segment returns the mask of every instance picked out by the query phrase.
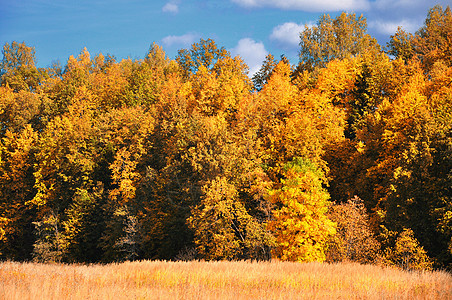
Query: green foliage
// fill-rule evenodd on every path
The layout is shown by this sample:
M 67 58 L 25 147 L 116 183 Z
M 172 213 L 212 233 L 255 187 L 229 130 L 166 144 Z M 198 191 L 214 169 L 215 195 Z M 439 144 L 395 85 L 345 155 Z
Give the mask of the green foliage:
M 258 72 L 254 74 L 252 79 L 254 84 L 254 88 L 259 92 L 268 81 L 271 76 L 272 73 L 277 64 L 277 63 L 272 54 L 268 54 L 265 59 L 261 67 Z
M 390 40 L 387 46 L 387 50 L 386 50 L 388 54 L 393 56 L 396 58 L 400 58 L 405 61 L 409 61 L 414 55 L 414 51 L 413 47 L 411 43 L 413 38 L 411 34 L 407 33 L 400 27 L 398 27 L 397 32 L 393 35 L 392 35 Z
M 102 216 L 99 212 L 103 201 L 103 188 L 101 183 L 90 192 L 84 189 L 78 189 L 75 194 L 71 204 L 65 211 L 65 219 L 62 224 L 64 228 L 64 236 L 67 242 L 67 261 L 86 262 L 96 262 L 101 256 L 101 250 L 99 244 L 99 239 L 101 238 L 103 230 L 103 220 Z
M 219 48 L 216 44 L 212 39 L 206 39 L 208 40 L 201 39 L 199 43 L 194 43 L 190 49 L 183 49 L 178 51 L 178 54 L 176 59 L 178 63 L 182 70 L 183 75 L 186 77 L 196 73 L 201 65 L 207 69 L 211 69 L 215 65 L 218 60 L 230 57 L 230 53 L 223 47 Z

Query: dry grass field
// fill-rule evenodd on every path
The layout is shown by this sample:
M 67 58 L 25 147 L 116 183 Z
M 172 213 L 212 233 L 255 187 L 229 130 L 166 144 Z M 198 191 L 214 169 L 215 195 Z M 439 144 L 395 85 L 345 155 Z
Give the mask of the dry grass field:
M 103 265 L 80 265 L 46 264 L 6 262 L 0 264 L 0 299 L 184 299 L 452 299 L 452 275 L 446 272 L 406 272 L 394 269 L 375 266 L 350 263 L 335 264 L 274 262 L 178 262 L 142 261 Z

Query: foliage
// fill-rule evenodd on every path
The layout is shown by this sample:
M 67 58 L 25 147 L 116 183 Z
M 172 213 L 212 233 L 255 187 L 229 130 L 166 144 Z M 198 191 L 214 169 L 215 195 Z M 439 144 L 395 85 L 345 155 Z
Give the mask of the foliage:
M 44 217 L 42 221 L 34 222 L 36 230 L 37 239 L 34 245 L 33 256 L 35 261 L 42 262 L 60 262 L 63 258 L 65 251 L 66 242 L 62 233 L 60 229 L 60 222 L 58 217 L 52 211 L 50 214 Z
M 255 90 L 260 91 L 263 87 L 268 81 L 271 76 L 272 73 L 277 64 L 272 54 L 268 54 L 263 62 L 261 67 L 258 72 L 254 74 L 252 78 Z
M 374 263 L 378 258 L 380 246 L 369 226 L 369 220 L 362 200 L 356 196 L 344 203 L 336 204 L 332 205 L 329 212 L 329 218 L 337 224 L 337 234 L 332 237 L 328 244 L 327 257 L 327 261 L 355 261 L 361 263 Z
M 32 91 L 36 89 L 42 77 L 41 72 L 35 67 L 35 52 L 34 48 L 26 46 L 25 42 L 21 43 L 14 41 L 10 44 L 6 42 L 2 49 L 3 58 L 0 64 L 1 86 L 8 86 L 15 91 L 25 90 Z
M 337 59 L 343 59 L 360 54 L 366 50 L 374 48 L 377 51 L 379 47 L 375 40 L 366 33 L 367 29 L 367 24 L 366 20 L 362 15 L 358 17 L 354 14 L 348 14 L 344 12 L 334 19 L 327 15 L 323 15 L 318 21 L 316 25 L 310 27 L 306 24 L 304 31 L 300 33 L 300 66 L 302 70 L 312 71 L 317 68 L 324 68 L 328 62 Z
M 230 56 L 229 52 L 223 47 L 219 48 L 216 44 L 212 39 L 206 39 L 208 40 L 201 39 L 199 43 L 194 43 L 190 49 L 183 49 L 178 51 L 178 55 L 176 59 L 183 71 L 183 75 L 186 76 L 197 73 L 198 69 L 202 66 L 207 69 L 211 69 L 215 65 L 218 60 L 223 59 Z
M 335 223 L 328 219 L 326 214 L 328 209 L 329 203 L 328 201 L 329 195 L 322 187 L 323 174 L 311 162 L 298 158 L 293 161 L 285 165 L 285 178 L 281 180 L 281 188 L 269 191 L 269 199 L 275 206 L 273 213 L 273 218 L 269 223 L 268 227 L 275 235 L 277 245 L 275 250 L 275 254 L 279 259 L 284 260 L 305 262 L 314 261 L 324 261 L 326 244 L 328 238 L 335 233 Z
M 393 248 L 388 248 L 385 253 L 385 263 L 389 265 L 394 265 L 402 269 L 407 270 L 423 270 L 430 269 L 432 264 L 424 249 L 419 245 L 418 241 L 414 237 L 414 232 L 410 229 L 404 229 L 399 235 L 396 240 Z
M 194 232 L 198 253 L 201 257 L 209 260 L 228 259 L 241 259 L 248 258 L 257 259 L 265 257 L 266 248 L 272 245 L 272 239 L 261 224 L 257 223 L 248 213 L 242 203 L 238 202 L 236 189 L 223 178 L 218 178 L 207 184 L 203 191 L 205 195 L 201 201 L 200 205 L 196 207 L 188 221 Z
M 300 64 L 295 70 L 283 55 L 279 61 L 269 54 L 253 78 L 249 78 L 248 67 L 239 56 L 235 57 L 208 38 L 180 51 L 175 60 L 168 58 L 160 46 L 152 44 L 144 58 L 116 60 L 112 55 L 91 55 L 86 48 L 63 64 L 40 69 L 36 65 L 34 48 L 18 42 L 4 45 L 1 66 L 0 105 L 0 259 L 57 261 L 90 263 L 145 259 L 246 259 L 267 260 L 273 258 L 298 261 L 349 260 L 371 263 L 379 247 L 393 264 L 400 264 L 401 246 L 408 245 L 414 259 L 413 267 L 430 267 L 419 258 L 428 255 L 436 268 L 450 268 L 452 264 L 452 116 L 451 9 L 434 6 L 428 13 L 425 23 L 413 36 L 400 29 L 392 36 L 385 53 L 367 31 L 366 19 L 342 12 L 334 19 L 325 14 L 317 23 L 300 33 Z M 356 195 L 363 201 L 347 201 Z M 337 203 L 331 206 L 329 197 Z

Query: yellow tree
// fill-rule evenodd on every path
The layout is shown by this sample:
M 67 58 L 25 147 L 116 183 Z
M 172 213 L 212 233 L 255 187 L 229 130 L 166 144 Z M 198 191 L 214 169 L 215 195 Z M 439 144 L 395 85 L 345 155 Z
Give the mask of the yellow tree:
M 154 131 L 154 123 L 153 112 L 146 110 L 141 106 L 127 108 L 113 109 L 97 118 L 96 131 L 96 149 L 99 155 L 98 160 L 99 172 L 93 172 L 93 179 L 102 183 L 106 205 L 102 207 L 102 212 L 105 217 L 105 229 L 100 243 L 104 251 L 104 261 L 122 259 L 129 255 L 126 250 L 129 244 L 119 242 L 126 240 L 129 222 L 140 222 L 139 216 L 146 208 L 146 204 L 138 202 L 136 193 L 142 182 L 146 180 L 147 169 L 145 161 L 152 146 L 147 139 Z M 91 192 L 96 197 L 96 189 Z M 133 237 L 138 239 L 138 233 Z
M 35 216 L 35 211 L 26 203 L 33 198 L 35 193 L 33 171 L 34 155 L 38 138 L 38 134 L 32 129 L 30 125 L 26 125 L 21 131 L 13 132 L 8 130 L 0 142 L 0 226 L 0 234 L 1 238 L 0 249 L 1 257 L 11 259 L 29 259 L 34 238 L 32 234 L 31 223 Z
M 195 242 L 200 257 L 210 260 L 225 259 L 236 259 L 261 258 L 258 252 L 265 252 L 265 248 L 272 244 L 272 238 L 258 221 L 248 213 L 245 207 L 238 197 L 238 192 L 235 186 L 229 183 L 225 177 L 217 177 L 203 187 L 203 196 L 199 205 L 195 207 L 191 215 L 188 219 L 189 226 L 194 230 Z
M 61 80 L 51 81 L 55 84 L 51 84 L 48 88 L 54 106 L 55 114 L 61 114 L 67 112 L 69 106 L 70 106 L 77 101 L 73 101 L 77 94 L 79 89 L 83 88 L 90 91 L 91 97 L 85 99 L 90 101 L 94 104 L 96 104 L 97 98 L 92 92 L 92 88 L 94 65 L 90 54 L 86 48 L 84 48 L 76 59 L 72 54 L 69 58 L 65 67 Z
M 328 194 L 322 185 L 325 178 L 321 171 L 313 164 L 307 160 L 297 158 L 285 165 L 285 178 L 281 180 L 281 187 L 269 191 L 269 201 L 275 205 L 273 212 L 273 219 L 269 222 L 268 227 L 276 239 L 276 247 L 274 250 L 274 256 L 282 260 L 297 261 L 325 261 L 325 256 L 326 244 L 330 236 L 335 234 L 335 223 L 328 219 L 327 215 L 328 207 L 330 206 Z
M 380 47 L 374 38 L 367 34 L 367 24 L 366 20 L 362 15 L 358 17 L 354 14 L 348 14 L 344 12 L 337 17 L 333 19 L 328 15 L 323 15 L 314 26 L 310 27 L 306 25 L 304 31 L 300 33 L 300 60 L 299 71 L 306 70 L 311 71 L 325 67 L 327 63 L 335 59 L 343 59 L 358 55 L 366 50 L 378 51 Z
M 14 40 L 11 44 L 5 43 L 2 50 L 3 58 L 0 64 L 0 70 L 1 82 L 3 86 L 7 85 L 15 91 L 23 90 L 32 91 L 37 88 L 43 76 L 43 75 L 35 65 L 35 51 L 33 47 L 29 47 L 24 43 L 19 43 Z
M 370 227 L 369 220 L 363 201 L 356 196 L 344 203 L 336 203 L 332 205 L 328 214 L 331 220 L 337 223 L 337 234 L 332 237 L 328 244 L 327 257 L 327 261 L 354 261 L 362 263 L 371 263 L 377 260 L 380 249 L 380 245 Z
M 151 46 L 144 60 L 133 61 L 127 60 L 120 63 L 121 67 L 127 75 L 127 86 L 123 95 L 124 105 L 130 106 L 137 105 L 142 105 L 149 106 L 159 101 L 163 85 L 169 75 L 179 71 L 179 67 L 174 60 L 170 60 L 166 55 L 162 48 L 154 43 Z
M 443 61 L 448 67 L 452 66 L 452 13 L 450 8 L 448 5 L 444 10 L 439 4 L 429 10 L 424 25 L 419 29 L 411 40 L 411 45 L 413 46 L 415 54 L 419 57 L 425 70 L 430 70 L 436 61 Z
M 426 252 L 416 239 L 412 230 L 410 229 L 404 229 L 398 236 L 395 243 L 394 247 L 386 250 L 384 259 L 384 263 L 395 266 L 405 270 L 430 270 L 432 267 L 432 263 Z
M 49 116 L 51 102 L 46 94 L 42 93 L 32 92 L 28 90 L 22 90 L 14 92 L 12 88 L 0 86 L 0 136 L 4 136 L 7 130 L 14 132 L 18 132 L 24 129 L 29 123 L 35 131 L 40 131 L 44 128 Z
M 255 131 L 260 144 L 259 151 L 264 163 L 268 166 L 267 171 L 272 180 L 277 181 L 282 166 L 294 157 L 308 158 L 322 168 L 326 167 L 322 157 L 326 145 L 335 140 L 343 138 L 344 114 L 342 110 L 334 106 L 331 99 L 317 90 L 299 89 L 292 82 L 290 65 L 281 60 L 277 65 L 267 83 L 256 96 L 247 113 L 248 126 Z

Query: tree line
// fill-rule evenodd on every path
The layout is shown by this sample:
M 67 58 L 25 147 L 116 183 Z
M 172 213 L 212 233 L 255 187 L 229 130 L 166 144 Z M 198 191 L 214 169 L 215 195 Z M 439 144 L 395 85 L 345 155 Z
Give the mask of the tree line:
M 57 63 L 47 68 L 36 67 L 34 48 L 18 42 L 4 44 L 1 66 L 0 106 L 0 259 L 75 262 L 106 262 L 139 259 L 267 260 L 272 258 L 295 261 L 353 261 L 394 265 L 408 269 L 450 268 L 452 264 L 452 17 L 450 7 L 435 6 L 429 10 L 424 24 L 414 35 L 398 29 L 384 48 L 367 33 L 366 20 L 361 16 L 344 13 L 335 18 L 326 15 L 300 33 L 300 61 L 293 66 L 283 55 L 279 60 L 268 54 L 258 73 L 249 79 L 247 64 L 208 38 L 178 52 L 176 59 L 169 59 L 160 46 L 153 43 L 144 59 L 117 61 L 114 56 L 99 54 L 92 57 L 85 48 L 77 57 L 71 56 L 64 67 Z

